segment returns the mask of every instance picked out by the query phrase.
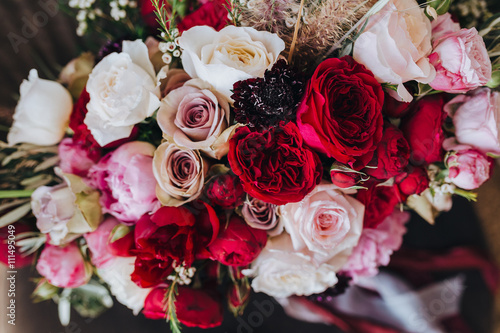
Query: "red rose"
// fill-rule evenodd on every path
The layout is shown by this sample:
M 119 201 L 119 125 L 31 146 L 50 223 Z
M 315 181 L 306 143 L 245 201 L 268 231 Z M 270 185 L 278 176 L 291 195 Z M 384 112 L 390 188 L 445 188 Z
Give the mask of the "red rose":
M 246 192 L 253 197 L 266 202 L 281 205 L 291 202 L 301 201 L 319 182 L 322 176 L 322 166 L 318 156 L 304 144 L 303 139 L 296 125 L 291 122 L 285 124 L 281 122 L 279 126 L 262 132 L 252 131 L 247 127 L 240 127 L 230 141 L 230 146 L 228 158 L 232 171 L 239 177 Z
M 267 234 L 266 230 L 256 229 L 249 226 L 242 218 L 237 215 L 232 215 L 226 228 L 221 230 L 221 232 L 212 244 L 207 248 L 211 254 L 211 259 L 218 261 L 223 264 L 229 266 L 242 266 L 249 265 L 260 253 L 267 241 Z
M 410 156 L 410 151 L 408 143 L 399 129 L 388 123 L 385 127 L 382 139 L 375 152 L 373 160 L 369 164 L 370 167 L 364 170 L 368 175 L 381 180 L 386 180 L 401 173 L 408 164 Z
M 374 183 L 366 190 L 358 190 L 356 198 L 365 205 L 364 224 L 364 228 L 376 228 L 381 223 L 390 215 L 391 215 L 394 209 L 399 202 L 397 194 L 393 186 L 378 186 Z
M 131 280 L 135 283 L 142 288 L 148 288 L 156 286 L 164 282 L 173 270 L 172 263 L 174 262 L 169 258 L 166 259 L 168 260 L 156 259 L 150 254 L 145 254 L 143 255 L 138 255 L 136 258 L 134 271 L 131 275 Z
M 211 291 L 191 288 L 186 286 L 178 286 L 178 294 L 175 301 L 176 315 L 179 321 L 183 324 L 189 327 L 212 328 L 221 325 L 223 318 L 223 307 L 221 302 Z M 165 300 L 166 288 L 154 288 L 148 295 L 145 301 L 143 313 L 149 319 L 166 319 Z
M 442 145 L 444 138 L 442 126 L 447 114 L 443 111 L 444 101 L 442 95 L 432 95 L 424 98 L 418 101 L 409 115 L 402 119 L 400 127 L 409 144 L 411 152 L 411 157 L 410 162 L 414 165 L 426 165 L 435 162 L 442 161 L 443 157 L 443 150 Z
M 225 27 L 229 23 L 228 12 L 224 5 L 228 5 L 226 0 L 211 0 L 206 2 L 193 12 L 185 16 L 177 25 L 180 33 L 191 28 L 195 26 L 206 25 L 212 27 L 218 31 Z
M 217 205 L 225 209 L 231 209 L 238 206 L 242 204 L 245 193 L 238 177 L 228 174 L 226 174 L 217 176 L 208 184 L 206 192 L 207 197 L 209 198 L 212 204 Z
M 428 175 L 424 167 L 414 167 L 410 166 L 409 168 L 410 170 L 399 175 L 395 178 L 395 182 L 400 196 L 401 201 L 406 201 L 407 197 L 414 194 L 420 194 L 429 187 L 429 180 Z
M 101 147 L 95 140 L 87 126 L 84 122 L 87 112 L 87 105 L 91 99 L 85 88 L 76 103 L 75 103 L 70 117 L 69 126 L 74 132 L 73 139 L 73 143 L 77 144 L 81 144 L 83 148 L 87 150 L 89 158 L 97 161 L 102 154 L 102 150 Z M 110 143 L 106 145 L 102 148 L 115 148 L 126 142 L 134 140 L 138 134 L 138 128 L 136 125 L 128 138 L 121 139 Z
M 159 209 L 152 215 L 144 215 L 137 223 L 135 229 L 135 243 L 139 254 L 149 254 L 160 260 L 167 261 L 173 260 L 190 266 L 197 257 L 202 257 L 207 258 L 206 247 L 213 242 L 219 231 L 219 221 L 213 209 L 208 204 L 198 201 L 193 205 L 178 207 L 163 207 Z
M 370 71 L 356 62 L 349 55 L 339 59 L 335 58 L 327 59 L 319 65 L 308 84 L 305 95 L 297 113 L 297 122 L 306 143 L 317 151 L 334 158 L 341 163 L 347 164 L 357 170 L 365 166 L 371 159 L 376 148 L 382 137 L 383 127 L 383 118 L 381 112 L 384 100 L 384 94 L 381 86 Z
M 15 246 L 15 237 L 21 234 L 26 232 L 30 232 L 35 231 L 27 225 L 18 222 L 7 226 L 0 228 L 0 262 L 9 268 L 9 264 L 14 264 L 16 268 L 20 268 L 31 265 L 34 261 L 34 254 L 26 256 L 21 253 L 19 246 Z

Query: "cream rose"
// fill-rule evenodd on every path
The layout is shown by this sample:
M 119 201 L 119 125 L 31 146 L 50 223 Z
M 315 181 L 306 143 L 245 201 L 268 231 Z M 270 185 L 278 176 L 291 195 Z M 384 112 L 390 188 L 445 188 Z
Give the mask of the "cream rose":
M 156 193 L 158 198 L 163 205 L 170 206 L 180 206 L 195 199 L 201 194 L 203 187 L 206 174 L 208 170 L 208 166 L 198 152 L 190 149 L 181 148 L 172 143 L 164 142 L 157 149 L 154 154 L 153 163 L 153 172 L 157 182 Z
M 404 87 L 403 83 L 412 80 L 424 83 L 429 83 L 435 78 L 435 71 L 427 57 L 432 50 L 431 41 L 431 21 L 425 16 L 424 11 L 415 0 L 390 0 L 382 10 L 370 17 L 366 28 L 356 41 L 353 50 L 353 56 L 356 61 L 365 65 L 375 76 L 379 82 L 398 85 L 398 94 L 405 101 L 410 102 L 413 98 Z
M 38 145 L 54 145 L 61 141 L 65 133 L 69 120 L 72 109 L 72 99 L 70 93 L 60 84 L 54 81 L 39 79 L 37 70 L 33 69 L 29 72 L 28 80 L 23 81 L 20 87 L 20 98 L 16 107 L 13 118 L 14 122 L 8 134 L 7 139 L 10 146 L 14 145 L 18 143 L 30 143 Z
M 231 91 L 235 82 L 255 77 L 262 77 L 266 69 L 270 69 L 277 60 L 280 53 L 285 47 L 285 43 L 275 34 L 263 31 L 258 31 L 253 28 L 228 26 L 218 32 L 209 26 L 196 26 L 182 33 L 178 44 L 184 49 L 181 58 L 184 70 L 193 78 L 200 78 L 208 82 L 228 99 L 230 99 Z
M 90 101 L 87 105 L 88 112 L 84 121 L 98 143 L 103 146 L 114 141 L 128 137 L 131 133 L 134 126 L 153 114 L 159 105 L 160 90 L 156 83 L 155 71 L 148 55 L 148 49 L 142 41 L 123 41 L 123 52 L 110 54 L 101 60 L 94 68 L 89 77 L 86 88 L 90 96 Z
M 352 250 L 358 242 L 363 227 L 364 205 L 355 199 L 344 194 L 334 184 L 320 184 L 312 192 L 299 203 L 290 203 L 280 207 L 281 218 L 286 230 L 291 236 L 294 249 L 300 251 L 306 248 L 314 254 L 314 260 L 321 262 L 327 262 L 338 269 L 345 263 Z
M 200 150 L 211 157 L 219 159 L 228 153 L 228 140 L 234 130 L 234 127 L 229 128 L 230 107 L 226 98 L 214 90 L 211 85 L 200 79 L 193 79 L 186 82 L 183 86 L 171 91 L 162 101 L 157 117 L 158 124 L 164 133 L 165 138 L 181 147 Z
M 258 257 L 252 264 L 251 269 L 243 270 L 243 274 L 253 277 L 252 288 L 257 292 L 263 292 L 274 297 L 287 297 L 293 295 L 309 295 L 322 292 L 328 288 L 336 284 L 338 280 L 335 273 L 335 267 L 328 264 L 315 264 L 307 250 L 299 252 L 294 251 L 290 235 L 284 234 L 268 241 L 266 246 Z

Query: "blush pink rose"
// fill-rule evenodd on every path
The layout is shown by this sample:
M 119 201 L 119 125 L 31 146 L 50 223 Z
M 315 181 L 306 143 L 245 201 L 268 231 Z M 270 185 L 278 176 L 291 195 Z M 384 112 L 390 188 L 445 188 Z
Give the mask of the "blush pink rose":
M 60 158 L 60 162 L 59 166 L 64 173 L 74 174 L 83 177 L 87 175 L 89 169 L 99 160 L 100 156 L 99 152 L 90 153 L 81 143 L 75 143 L 72 138 L 66 138 L 61 141 L 58 147 L 58 154 Z
M 280 213 L 285 229 L 290 234 L 294 249 L 298 251 L 308 248 L 314 255 L 315 261 L 319 263 L 328 261 L 330 265 L 341 266 L 357 243 L 363 227 L 364 205 L 353 197 L 343 194 L 334 184 L 320 184 L 308 196 L 298 203 L 290 203 L 280 207 Z
M 487 88 L 483 88 L 475 91 L 467 95 L 460 95 L 454 98 L 444 106 L 444 110 L 453 118 L 453 123 L 455 127 L 455 132 L 456 138 L 459 143 L 466 144 L 478 149 L 485 153 L 492 153 L 500 155 L 500 93 L 492 91 Z
M 433 46 L 433 53 L 429 56 L 429 60 L 436 70 L 436 76 L 434 80 L 428 84 L 435 90 L 441 90 L 450 93 L 464 93 L 475 88 L 485 85 L 491 78 L 492 72 L 492 67 L 484 41 L 475 28 L 463 29 L 459 31 L 447 34 L 434 41 Z
M 489 157 L 480 151 L 468 145 L 461 145 L 456 143 L 454 138 L 449 138 L 442 144 L 446 151 L 453 151 L 447 157 L 445 161 L 449 169 L 449 177 L 451 182 L 457 186 L 467 190 L 472 190 L 477 188 L 489 179 L 493 165 L 493 159 Z
M 432 32 L 432 40 L 436 40 L 443 36 L 447 34 L 456 32 L 460 30 L 460 25 L 453 21 L 450 13 L 446 13 L 443 15 L 441 15 L 436 19 L 431 22 Z
M 57 287 L 66 288 L 75 288 L 88 283 L 92 275 L 92 269 L 90 265 L 86 263 L 78 246 L 74 243 L 71 243 L 63 247 L 54 246 L 47 243 L 42 251 L 36 266 L 38 273 L 45 277 L 49 283 Z
M 378 267 L 388 265 L 393 252 L 401 248 L 403 236 L 406 232 L 405 224 L 409 221 L 411 215 L 407 212 L 402 212 L 396 209 L 393 213 L 389 216 L 376 228 L 364 229 L 359 240 L 358 244 L 354 249 L 342 271 L 352 278 L 354 282 L 363 277 L 370 277 L 375 276 L 378 272 Z
M 100 202 L 103 208 L 103 212 L 111 214 L 124 223 L 133 224 L 144 214 L 153 210 L 157 206 L 157 201 L 155 192 L 156 182 L 153 173 L 153 155 L 155 150 L 154 146 L 148 143 L 136 141 L 123 144 L 117 149 L 109 153 L 102 158 L 97 165 L 93 166 L 89 171 L 89 185 L 102 191 Z

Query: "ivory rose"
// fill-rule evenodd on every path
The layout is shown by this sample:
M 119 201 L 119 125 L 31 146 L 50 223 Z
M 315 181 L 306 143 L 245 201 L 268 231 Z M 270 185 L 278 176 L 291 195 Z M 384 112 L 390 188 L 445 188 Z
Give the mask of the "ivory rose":
M 157 117 L 159 127 L 163 130 L 165 137 L 181 147 L 200 150 L 211 157 L 219 159 L 228 153 L 229 146 L 228 141 L 230 134 L 234 131 L 234 127 L 228 129 L 230 122 L 230 108 L 227 99 L 219 93 L 209 84 L 200 79 L 193 79 L 188 81 L 181 87 L 171 91 L 162 101 Z
M 500 93 L 486 88 L 475 90 L 475 91 L 467 95 L 460 95 L 455 97 L 444 106 L 444 110 L 453 118 L 453 123 L 455 127 L 456 140 L 460 143 L 469 145 L 478 149 L 485 153 L 493 153 L 500 156 Z
M 294 251 L 291 238 L 287 233 L 271 239 L 261 253 L 253 263 L 250 269 L 243 270 L 243 274 L 253 277 L 251 286 L 255 292 L 263 292 L 274 297 L 287 297 L 293 295 L 309 295 L 322 292 L 328 288 L 336 284 L 338 280 L 335 273 L 335 267 L 327 263 L 317 264 L 313 262 L 311 254 L 305 249 L 302 251 Z
M 29 73 L 28 80 L 23 81 L 20 87 L 20 97 L 13 116 L 13 124 L 8 134 L 7 139 L 8 144 L 12 146 L 18 143 L 29 143 L 47 146 L 57 144 L 64 136 L 72 109 L 72 99 L 70 93 L 60 84 L 54 81 L 39 79 L 37 70 L 33 69 Z
M 145 142 L 136 141 L 123 144 L 117 149 L 109 153 L 90 169 L 88 175 L 90 185 L 95 188 L 100 190 L 102 194 L 100 202 L 103 208 L 103 212 L 111 214 L 124 223 L 133 224 L 144 214 L 153 210 L 157 204 L 157 200 L 155 191 L 156 183 L 153 173 L 153 156 L 155 148 L 152 144 Z
M 164 142 L 157 149 L 154 154 L 153 165 L 153 171 L 157 182 L 156 191 L 157 197 L 163 205 L 170 206 L 180 206 L 197 198 L 202 192 L 206 174 L 208 171 L 208 165 L 197 151 L 181 148 L 172 143 Z
M 277 60 L 280 53 L 285 47 L 285 43 L 277 35 L 264 31 L 258 31 L 250 27 L 242 27 L 228 26 L 219 31 L 207 26 L 196 26 L 182 33 L 178 43 L 183 50 L 181 58 L 184 70 L 193 78 L 201 78 L 209 83 L 230 101 L 231 91 L 235 82 L 255 77 L 262 77 L 266 69 L 270 69 Z
M 390 0 L 379 12 L 370 17 L 365 29 L 355 42 L 353 52 L 354 59 L 371 70 L 379 82 L 390 83 L 398 86 L 398 94 L 405 101 L 410 102 L 412 98 L 402 83 L 413 80 L 423 83 L 430 83 L 435 78 L 435 71 L 427 57 L 431 52 L 431 21 L 425 16 L 424 11 L 415 0 Z
M 159 106 L 160 89 L 156 84 L 156 75 L 148 54 L 148 49 L 142 41 L 123 41 L 123 51 L 119 53 L 112 53 L 103 58 L 94 68 L 88 79 L 86 89 L 90 96 L 90 101 L 87 105 L 88 112 L 84 121 L 99 145 L 104 146 L 114 141 L 129 137 L 134 126 L 153 114 Z
M 492 72 L 492 67 L 484 41 L 475 28 L 470 28 L 447 34 L 434 41 L 434 48 L 433 53 L 428 57 L 436 70 L 436 78 L 428 84 L 435 90 L 441 90 L 450 93 L 464 93 L 475 88 L 485 85 L 491 78 Z
M 364 205 L 352 197 L 345 195 L 332 184 L 320 184 L 308 196 L 298 203 L 290 203 L 280 207 L 280 214 L 286 231 L 290 234 L 294 250 L 300 251 L 306 248 L 314 254 L 314 259 L 319 262 L 327 262 L 332 266 L 340 268 L 345 262 L 353 247 L 357 244 L 363 225 Z

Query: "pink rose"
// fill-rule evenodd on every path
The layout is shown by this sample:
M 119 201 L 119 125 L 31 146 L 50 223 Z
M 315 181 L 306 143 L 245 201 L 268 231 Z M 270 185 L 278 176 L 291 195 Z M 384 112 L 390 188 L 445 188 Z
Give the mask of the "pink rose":
M 359 240 L 358 244 L 354 249 L 342 271 L 353 278 L 354 283 L 361 277 L 370 277 L 375 276 L 378 272 L 378 267 L 388 265 L 393 252 L 401 248 L 403 236 L 406 232 L 406 227 L 404 226 L 410 218 L 409 212 L 402 212 L 395 208 L 393 213 L 389 216 L 379 225 L 374 229 L 364 229 Z
M 100 153 L 97 151 L 91 152 L 87 149 L 85 149 L 84 145 L 80 143 L 75 143 L 72 138 L 64 138 L 58 146 L 58 154 L 60 158 L 60 167 L 63 172 L 77 175 L 83 177 L 87 176 L 88 170 L 100 159 Z
M 70 243 L 64 247 L 60 247 L 46 244 L 44 249 L 42 251 L 37 263 L 36 268 L 39 273 L 47 279 L 49 283 L 55 286 L 63 288 L 75 288 L 88 283 L 92 275 L 92 268 L 90 264 L 85 262 L 79 247 L 74 243 Z
M 429 59 L 436 70 L 436 78 L 429 84 L 433 89 L 440 90 L 451 93 L 464 93 L 475 88 L 485 85 L 491 78 L 492 72 L 492 67 L 484 41 L 475 28 L 463 29 L 459 31 L 447 34 L 434 41 L 433 52 L 429 57 Z
M 443 15 L 441 15 L 436 19 L 431 22 L 432 30 L 432 40 L 436 40 L 449 33 L 453 33 L 459 31 L 460 31 L 460 25 L 453 21 L 450 13 L 446 13 Z
M 276 236 L 280 234 L 283 230 L 283 226 L 280 219 L 277 215 L 277 206 L 273 204 L 265 202 L 255 198 L 250 198 L 244 202 L 242 207 L 241 214 L 245 220 L 247 224 L 253 228 L 257 229 L 266 230 L 270 236 Z
M 154 146 L 148 143 L 136 141 L 123 144 L 117 149 L 109 153 L 100 160 L 98 164 L 92 167 L 89 171 L 89 185 L 101 190 L 102 194 L 100 202 L 103 207 L 103 212 L 111 214 L 124 223 L 133 224 L 144 214 L 153 210 L 157 202 L 155 191 L 156 183 L 153 173 L 153 162 Z
M 332 184 L 321 184 L 316 187 L 305 199 L 298 203 L 290 203 L 280 207 L 280 215 L 286 230 L 290 234 L 295 252 L 306 248 L 313 253 L 316 262 L 327 262 L 331 265 L 341 267 L 344 263 L 353 248 L 357 243 L 363 227 L 364 205 L 352 197 L 345 195 Z
M 448 176 L 453 184 L 467 190 L 472 190 L 477 188 L 490 178 L 490 172 L 493 165 L 493 160 L 480 151 L 468 145 L 461 145 L 456 143 L 454 138 L 449 138 L 442 144 L 446 151 L 452 151 L 447 157 L 445 161 L 449 170 L 449 174 Z
M 456 138 L 459 143 L 466 144 L 478 149 L 485 153 L 491 152 L 500 156 L 500 93 L 492 91 L 487 88 L 483 88 L 475 91 L 468 95 L 459 95 L 453 99 L 444 106 L 444 110 L 453 118 Z
M 181 87 L 171 91 L 162 101 L 157 117 L 159 126 L 167 137 L 179 146 L 194 149 L 198 149 L 210 156 L 218 159 L 227 154 L 229 135 L 220 136 L 229 126 L 230 108 L 227 99 L 215 90 L 207 83 L 200 79 L 193 79 L 188 81 Z

